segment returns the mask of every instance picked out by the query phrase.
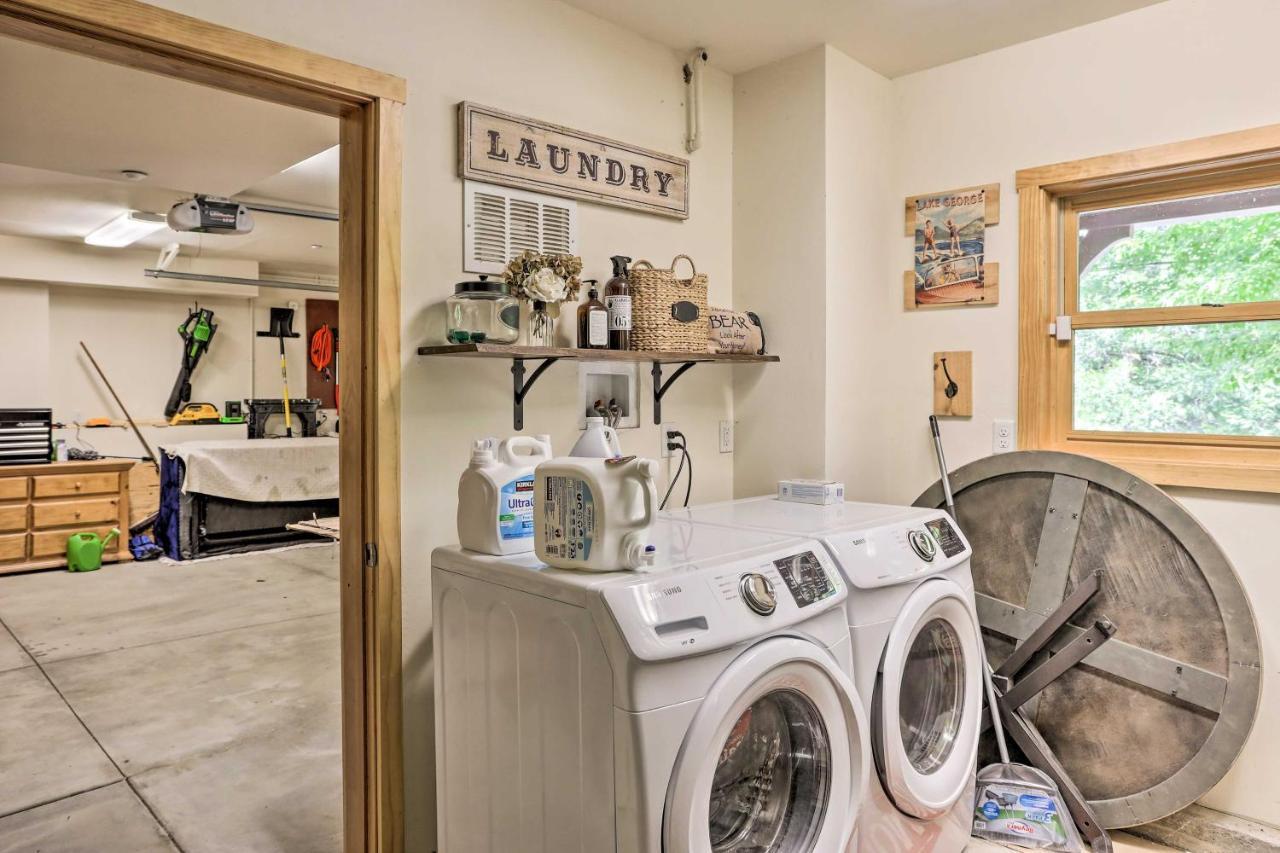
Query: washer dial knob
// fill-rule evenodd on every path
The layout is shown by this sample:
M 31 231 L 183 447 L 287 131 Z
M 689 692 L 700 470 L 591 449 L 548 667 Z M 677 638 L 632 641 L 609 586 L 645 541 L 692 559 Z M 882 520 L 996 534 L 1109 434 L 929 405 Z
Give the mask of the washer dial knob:
M 936 557 L 937 547 L 931 536 L 925 530 L 918 529 L 909 531 L 908 541 L 912 549 L 923 561 L 930 562 Z
M 749 573 L 742 576 L 740 580 L 739 589 L 741 596 L 751 610 L 760 615 L 770 615 L 776 610 L 777 598 L 773 585 L 769 579 L 760 573 Z

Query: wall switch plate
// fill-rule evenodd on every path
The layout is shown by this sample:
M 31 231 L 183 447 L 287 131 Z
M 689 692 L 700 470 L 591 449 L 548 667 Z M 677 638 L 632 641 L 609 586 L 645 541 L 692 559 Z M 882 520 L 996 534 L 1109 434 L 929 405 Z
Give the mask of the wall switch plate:
M 668 432 L 680 430 L 675 422 L 665 422 L 661 425 L 660 432 L 660 452 L 661 458 L 670 458 L 676 452 L 668 448 L 668 441 L 673 440 L 668 437 Z
M 992 453 L 997 454 L 1010 452 L 1016 449 L 1016 425 L 1014 420 L 994 420 L 992 435 Z
M 734 446 L 734 426 L 732 421 L 724 420 L 719 422 L 719 453 L 729 453 L 733 452 Z

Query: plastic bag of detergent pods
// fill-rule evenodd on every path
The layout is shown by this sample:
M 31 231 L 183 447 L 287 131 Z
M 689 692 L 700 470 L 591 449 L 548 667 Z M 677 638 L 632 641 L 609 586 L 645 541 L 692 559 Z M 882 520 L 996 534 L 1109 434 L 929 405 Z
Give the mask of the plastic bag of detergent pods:
M 1071 817 L 1063 805 L 1056 786 L 1050 778 L 1035 768 L 1011 764 L 993 764 L 981 770 L 977 776 L 972 836 L 1013 845 L 1058 853 L 1082 853 L 1081 840 Z

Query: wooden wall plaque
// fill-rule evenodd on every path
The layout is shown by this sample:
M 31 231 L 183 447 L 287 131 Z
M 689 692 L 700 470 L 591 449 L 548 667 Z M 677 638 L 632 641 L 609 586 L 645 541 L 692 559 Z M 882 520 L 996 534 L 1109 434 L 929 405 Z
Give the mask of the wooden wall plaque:
M 689 211 L 689 165 L 688 160 L 580 131 L 463 101 L 459 106 L 459 171 L 462 178 L 605 204 L 687 220 Z
M 933 415 L 940 416 L 968 417 L 973 415 L 972 358 L 972 351 L 947 351 L 933 353 Z M 953 394 L 948 395 L 948 390 L 954 382 Z

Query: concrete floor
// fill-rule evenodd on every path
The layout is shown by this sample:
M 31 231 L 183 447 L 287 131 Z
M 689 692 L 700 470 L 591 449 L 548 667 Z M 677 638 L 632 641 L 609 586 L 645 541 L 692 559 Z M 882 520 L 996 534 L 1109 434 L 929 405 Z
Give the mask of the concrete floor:
M 94 573 L 41 572 L 0 578 L 0 853 L 120 853 L 244 851 L 339 852 L 341 800 L 337 546 L 324 546 L 180 565 L 155 562 L 109 565 Z

